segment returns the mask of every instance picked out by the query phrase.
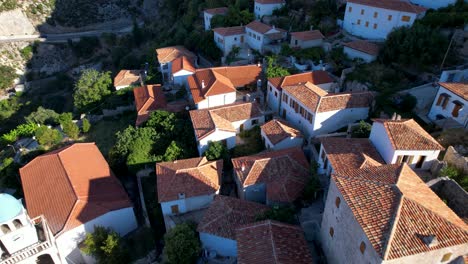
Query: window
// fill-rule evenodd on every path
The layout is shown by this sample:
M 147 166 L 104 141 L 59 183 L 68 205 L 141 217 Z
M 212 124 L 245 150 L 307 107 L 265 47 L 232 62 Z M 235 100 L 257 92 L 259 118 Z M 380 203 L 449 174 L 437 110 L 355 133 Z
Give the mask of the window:
M 452 116 L 454 117 L 458 117 L 459 115 L 459 111 L 463 108 L 464 104 L 458 101 L 454 101 L 453 104 L 454 102 L 454 107 L 452 112 Z
M 237 41 L 237 37 L 235 37 L 234 40 Z
M 171 209 L 172 214 L 178 214 L 179 213 L 179 209 L 178 205 L 173 205 L 172 204 Z
M 420 156 L 415 166 L 416 169 L 422 168 L 423 165 L 426 158 L 426 156 Z
M 168 69 L 168 64 L 163 64 L 162 68 L 164 69 Z
M 220 43 L 224 43 L 223 39 L 222 38 L 218 38 L 218 42 Z
M 295 45 L 298 45 L 298 40 L 295 40 Z
M 14 225 L 16 229 L 18 229 L 22 227 L 23 226 L 20 220 L 19 219 L 15 219 L 13 222 Z
M 339 208 L 341 201 L 342 200 L 338 197 L 336 197 L 335 202 L 336 207 Z
M 326 152 L 323 150 L 323 146 L 322 149 L 321 157 L 323 161 L 324 159 L 325 161 L 326 156 Z
M 260 36 L 257 36 L 257 40 L 260 40 Z
M 366 244 L 363 242 L 361 242 L 360 246 L 360 250 L 363 255 L 364 253 L 366 248 Z
M 391 21 L 392 19 L 392 15 L 388 15 L 388 21 Z
M 409 164 L 413 164 L 412 163 L 414 156 L 406 155 L 399 155 L 397 158 L 397 164 L 405 163 Z
M 448 94 L 444 93 L 440 94 L 440 95 L 436 104 L 437 106 L 441 105 L 442 108 L 445 109 L 448 103 L 450 96 Z
M 275 94 L 275 97 L 278 97 L 278 94 L 275 90 L 274 96 Z
M 373 29 L 377 29 L 377 24 L 374 24 L 373 27 Z
M 283 94 L 283 100 L 286 104 L 288 101 L 288 96 L 285 94 Z
M 312 124 L 313 116 L 310 112 L 307 119 L 309 122 L 310 123 Z
M 378 12 L 374 12 L 374 16 L 372 17 L 377 18 L 378 16 Z
M 11 232 L 11 231 L 10 227 L 6 224 L 3 224 L 1 227 L 1 232 L 2 230 L 3 234 L 7 234 Z
M 269 86 L 270 92 L 272 91 L 272 86 Z
M 361 15 L 364 15 L 364 9 L 361 9 Z
M 352 9 L 351 5 L 348 9 L 349 14 L 351 11 L 352 13 Z
M 404 22 L 409 22 L 410 20 L 410 16 L 402 16 L 402 19 L 400 19 Z
M 251 124 L 252 126 L 257 125 L 258 125 L 258 119 L 253 119 L 252 121 L 251 119 Z
M 448 253 L 444 254 L 442 259 L 441 262 L 444 262 L 449 261 L 452 255 L 452 253 Z
M 357 21 L 357 25 L 360 25 L 361 24 L 361 20 L 359 18 Z
M 329 232 L 330 236 L 333 237 L 334 235 L 334 231 L 333 227 L 330 227 Z
M 369 26 L 369 22 L 367 21 L 366 20 L 365 27 L 368 27 Z

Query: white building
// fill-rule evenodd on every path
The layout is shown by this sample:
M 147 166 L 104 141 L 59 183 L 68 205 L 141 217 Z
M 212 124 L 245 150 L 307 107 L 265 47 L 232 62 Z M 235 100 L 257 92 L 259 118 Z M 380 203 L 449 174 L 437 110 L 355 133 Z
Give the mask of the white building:
M 468 84 L 464 83 L 439 83 L 439 87 L 435 99 L 429 112 L 428 117 L 436 123 L 440 122 L 451 121 L 458 124 L 463 127 L 468 127 Z
M 442 146 L 418 124 L 412 119 L 401 120 L 381 119 L 375 119 L 374 121 L 369 139 L 387 164 L 396 164 L 405 163 L 414 169 L 430 169 L 433 161 L 436 160 L 441 150 L 445 150 Z
M 156 164 L 156 171 L 158 195 L 158 201 L 161 205 L 163 216 L 181 214 L 207 207 L 213 201 L 213 197 L 218 193 L 220 188 L 223 165 L 223 161 L 208 161 L 205 157 L 195 158 L 182 160 L 178 160 L 171 162 L 162 162 Z
M 233 257 L 237 257 L 237 252 L 236 229 L 246 224 L 255 223 L 256 217 L 269 209 L 267 206 L 257 203 L 247 201 L 227 196 L 217 195 L 205 213 L 197 228 L 203 248 L 209 251 L 215 251 L 217 255 Z
M 172 66 L 174 61 L 179 58 L 184 57 L 188 60 L 190 64 L 189 69 L 195 68 L 196 64 L 196 55 L 189 51 L 185 47 L 181 46 L 172 46 L 170 47 L 160 48 L 156 50 L 158 61 L 160 65 L 160 71 L 162 75 L 163 82 L 164 84 L 168 83 L 172 83 L 174 81 L 173 74 Z M 181 67 L 176 67 L 177 70 L 181 69 Z M 187 65 L 189 64 L 184 64 Z
M 254 3 L 254 14 L 256 18 L 256 19 L 260 19 L 264 16 L 268 16 L 272 15 L 274 10 L 279 9 L 281 9 L 287 3 L 283 0 L 255 0 Z
M 206 31 L 211 29 L 211 20 L 215 15 L 219 15 L 223 16 L 227 14 L 228 10 L 228 8 L 226 7 L 218 7 L 220 8 L 216 8 L 208 9 L 204 10 L 204 27 Z
M 59 256 L 55 240 L 44 218 L 40 216 L 33 219 L 29 218 L 27 212 L 20 201 L 13 197 L 7 194 L 0 193 L 0 263 L 5 264 L 12 264 L 17 263 L 28 264 L 43 263 L 40 261 L 50 261 L 46 263 L 60 264 L 62 261 Z
M 282 85 L 282 92 L 279 113 L 281 117 L 297 128 L 309 139 L 318 135 L 332 132 L 353 122 L 367 118 L 374 96 L 372 92 L 333 93 L 329 93 L 317 86 L 309 82 L 304 83 L 299 83 L 291 85 Z M 272 109 L 276 104 L 268 104 Z
M 223 56 L 227 56 L 231 52 L 234 47 L 238 47 L 240 48 L 244 47 L 245 43 L 245 26 L 237 26 L 235 27 L 229 27 L 217 28 L 213 29 L 214 35 L 214 40 L 216 44 L 221 50 L 223 52 Z
M 454 4 L 458 1 L 456 0 L 410 0 L 410 2 L 416 5 L 422 6 L 427 8 L 438 9 L 444 7 L 448 7 L 446 6 Z
M 280 47 L 278 44 L 285 40 L 287 36 L 287 32 L 286 30 L 267 25 L 258 21 L 253 21 L 245 27 L 247 43 L 248 43 L 249 47 L 261 53 L 266 52 L 264 51 L 269 50 L 275 53 L 279 53 Z
M 319 30 L 310 30 L 312 31 L 295 32 L 291 32 L 291 36 L 290 45 L 291 48 L 298 48 L 303 49 L 315 47 L 322 47 L 323 43 L 324 36 L 322 34 Z
M 246 65 L 244 66 L 233 66 L 199 69 L 193 75 L 188 77 L 188 84 L 191 98 L 197 109 L 202 109 L 225 105 L 231 104 L 236 102 L 237 88 L 252 88 L 257 87 L 257 83 L 261 78 L 262 69 L 260 65 Z
M 321 245 L 329 263 L 384 263 L 388 264 L 405 263 L 463 263 L 463 258 L 468 252 L 468 229 L 466 225 L 406 164 L 398 164 L 369 167 L 333 174 L 330 183 L 320 230 Z
M 382 0 L 378 1 L 370 0 L 348 0 L 346 7 L 345 15 L 343 25 L 344 30 L 354 35 L 369 39 L 386 39 L 388 34 L 395 28 L 403 26 L 411 26 L 417 18 L 424 16 L 426 8 L 414 5 L 404 1 L 396 0 Z
M 189 58 L 185 56 L 182 56 L 172 61 L 171 72 L 170 80 L 175 84 L 179 85 L 188 90 L 188 85 L 187 78 L 195 73 L 195 68 L 193 64 Z
M 439 77 L 439 82 L 444 82 L 449 83 L 456 82 L 463 83 L 467 81 L 468 81 L 468 69 L 464 67 L 460 67 L 460 69 L 448 70 L 444 70 L 441 74 L 440 79 Z
M 141 85 L 141 78 L 140 71 L 138 70 L 121 70 L 116 76 L 114 79 L 114 88 L 117 90 L 123 89 L 132 86 L 137 86 Z
M 47 219 L 50 229 L 55 238 L 60 256 L 63 263 L 83 263 L 84 261 L 78 245 L 85 239 L 86 233 L 92 233 L 95 226 L 101 226 L 112 229 L 123 236 L 137 228 L 137 224 L 132 205 L 125 190 L 113 173 L 97 147 L 94 143 L 77 143 L 58 150 L 53 151 L 37 157 L 19 170 L 26 202 L 26 206 L 31 217 L 38 217 L 42 215 Z
M 190 111 L 190 115 L 194 130 L 198 149 L 200 156 L 205 152 L 208 147 L 210 141 L 216 142 L 221 141 L 230 149 L 236 145 L 236 135 L 240 132 L 251 129 L 254 126 L 263 124 L 266 121 L 264 115 L 257 103 L 237 103 L 234 104 L 211 108 L 195 110 Z
M 343 49 L 343 53 L 349 57 L 351 59 L 361 59 L 366 62 L 369 63 L 376 60 L 379 52 L 379 46 L 373 43 L 366 41 L 362 40 L 358 40 L 356 41 L 349 42 L 343 44 L 344 48 Z
M 288 204 L 292 203 L 299 198 L 309 179 L 310 173 L 309 163 L 300 147 L 286 149 L 273 151 L 269 151 L 254 155 L 241 157 L 232 159 L 234 177 L 236 182 L 239 199 L 242 199 L 269 205 L 282 204 Z
M 281 121 L 277 119 L 274 119 L 261 126 L 261 135 L 265 145 L 266 150 L 267 149 L 277 150 L 295 147 L 302 147 L 304 139 L 301 132 L 294 128 L 284 121 Z

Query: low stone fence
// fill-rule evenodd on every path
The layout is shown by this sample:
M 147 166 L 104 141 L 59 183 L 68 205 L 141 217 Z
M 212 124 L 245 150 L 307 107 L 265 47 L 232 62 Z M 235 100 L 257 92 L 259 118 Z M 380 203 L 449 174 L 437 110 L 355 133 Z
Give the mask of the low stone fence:
M 120 115 L 128 111 L 132 111 L 135 109 L 135 105 L 133 104 L 125 106 L 120 106 L 115 109 L 103 109 L 102 112 L 104 114 L 100 115 L 83 115 L 82 114 L 81 119 L 86 117 L 91 123 L 95 123 L 100 121 L 101 120 L 105 117 L 108 117 Z
M 443 161 L 447 162 L 449 164 L 454 166 L 458 169 L 462 171 L 463 173 L 468 174 L 468 157 L 465 157 L 460 154 L 451 146 L 449 146 L 443 159 Z
M 440 198 L 444 200 L 447 204 L 459 217 L 464 218 L 468 217 L 468 207 L 466 206 L 468 203 L 468 194 L 458 183 L 451 179 L 447 177 L 441 177 L 430 181 L 427 184 Z

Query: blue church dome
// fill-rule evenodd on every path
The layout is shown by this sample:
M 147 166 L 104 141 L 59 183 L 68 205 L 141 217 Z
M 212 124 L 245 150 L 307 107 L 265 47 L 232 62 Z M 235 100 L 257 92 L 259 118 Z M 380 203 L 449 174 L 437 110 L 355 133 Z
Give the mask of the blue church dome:
M 8 194 L 1 193 L 0 196 L 0 223 L 2 223 L 10 220 L 14 218 L 21 213 L 23 207 L 20 201 Z

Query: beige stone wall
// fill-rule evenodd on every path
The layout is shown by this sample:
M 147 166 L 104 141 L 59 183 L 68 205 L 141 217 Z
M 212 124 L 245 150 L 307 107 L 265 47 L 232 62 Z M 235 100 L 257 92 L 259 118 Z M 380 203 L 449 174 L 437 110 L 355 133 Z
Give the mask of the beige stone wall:
M 465 157 L 461 155 L 451 146 L 449 146 L 444 157 L 443 161 L 447 162 L 447 163 L 456 167 L 461 170 L 465 173 L 468 173 L 468 157 Z

